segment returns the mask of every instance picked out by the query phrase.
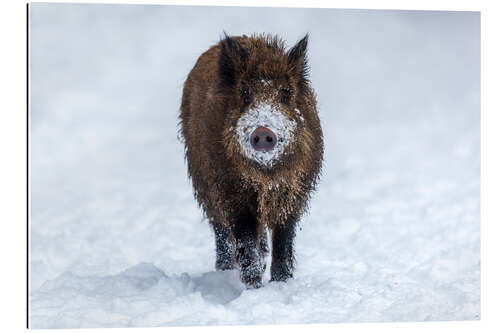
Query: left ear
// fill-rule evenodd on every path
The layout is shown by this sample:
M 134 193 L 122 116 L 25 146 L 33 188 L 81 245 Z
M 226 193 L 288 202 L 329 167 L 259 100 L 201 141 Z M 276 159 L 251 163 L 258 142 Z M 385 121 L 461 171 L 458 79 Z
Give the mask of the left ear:
M 236 83 L 238 74 L 243 68 L 248 57 L 248 52 L 236 39 L 229 36 L 224 32 L 224 38 L 220 42 L 220 52 L 218 62 L 219 75 L 222 86 L 226 86 L 233 87 Z
M 288 63 L 299 78 L 299 83 L 306 83 L 308 74 L 307 57 L 306 55 L 307 51 L 307 47 L 309 34 L 306 34 L 303 38 L 294 45 L 287 53 Z

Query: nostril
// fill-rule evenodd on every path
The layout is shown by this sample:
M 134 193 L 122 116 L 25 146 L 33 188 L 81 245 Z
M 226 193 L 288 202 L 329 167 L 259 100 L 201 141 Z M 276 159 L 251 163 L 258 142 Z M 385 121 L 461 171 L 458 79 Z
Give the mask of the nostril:
M 276 144 L 277 138 L 274 132 L 270 129 L 266 127 L 260 126 L 253 131 L 250 137 L 251 144 L 254 149 L 258 151 L 270 151 L 274 148 Z

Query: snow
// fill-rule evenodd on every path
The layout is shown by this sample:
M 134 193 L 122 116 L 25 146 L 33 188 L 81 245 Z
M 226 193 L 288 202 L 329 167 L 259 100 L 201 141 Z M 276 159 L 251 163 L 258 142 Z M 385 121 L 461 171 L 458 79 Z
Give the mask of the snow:
M 235 8 L 37 4 L 31 4 L 30 217 L 30 327 L 35 328 L 57 328 L 288 323 L 320 323 L 380 321 L 476 320 L 480 318 L 480 212 L 479 13 Z M 322 179 L 296 236 L 296 276 L 286 283 L 269 282 L 269 258 L 262 289 L 245 290 L 236 271 L 216 272 L 213 234 L 194 200 L 183 156 L 183 147 L 177 136 L 182 84 L 198 55 L 218 40 L 223 30 L 233 34 L 274 31 L 291 44 L 309 31 L 309 62 L 325 138 L 325 161 Z
M 241 116 L 238 120 L 236 128 L 236 137 L 240 144 L 242 151 L 247 157 L 256 161 L 270 168 L 278 159 L 288 145 L 293 144 L 292 136 L 297 124 L 293 119 L 289 119 L 277 106 L 273 106 L 267 103 L 262 102 L 248 110 L 245 114 Z M 269 151 L 258 151 L 253 148 L 250 141 L 250 136 L 255 129 L 262 126 L 267 128 L 277 135 L 277 142 L 275 147 Z

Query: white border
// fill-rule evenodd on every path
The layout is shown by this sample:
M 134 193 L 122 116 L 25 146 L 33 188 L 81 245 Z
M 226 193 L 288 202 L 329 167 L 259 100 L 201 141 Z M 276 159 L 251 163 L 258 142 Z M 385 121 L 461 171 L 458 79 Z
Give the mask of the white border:
M 482 146 L 481 163 L 481 225 L 482 253 L 481 320 L 474 322 L 391 323 L 359 324 L 304 325 L 284 326 L 236 326 L 173 328 L 152 329 L 174 332 L 224 332 L 260 330 L 268 331 L 275 330 L 297 331 L 308 330 L 323 332 L 334 330 L 341 332 L 355 332 L 379 330 L 386 332 L 419 332 L 423 331 L 488 332 L 498 331 L 500 310 L 499 273 L 499 235 L 500 162 L 498 144 L 500 140 L 498 89 L 500 51 L 498 47 L 500 26 L 500 18 L 494 1 L 463 1 L 455 0 L 425 1 L 355 1 L 284 0 L 210 1 L 112 1 L 83 1 L 73 0 L 72 3 L 170 4 L 183 5 L 216 5 L 249 6 L 394 9 L 481 11 L 481 142 Z M 2 228 L 0 233 L 1 257 L 0 303 L 1 327 L 11 332 L 24 331 L 26 323 L 26 105 L 26 20 L 25 1 L 0 1 L 0 39 L 2 47 L 0 54 L 0 157 L 0 221 Z M 109 329 L 94 329 L 90 332 L 109 332 Z M 130 332 L 130 329 L 113 329 L 114 332 Z M 57 332 L 72 332 L 77 330 L 47 330 Z
M 485 5 L 481 5 L 484 1 L 471 1 L 459 0 L 453 1 L 435 0 L 407 1 L 409 0 L 399 1 L 379 0 L 375 1 L 363 0 L 335 0 L 331 1 L 325 0 L 215 0 L 184 0 L 180 1 L 170 0 L 151 0 L 147 1 L 135 0 L 74 0 L 70 1 L 60 0 L 52 0 L 50 1 L 31 1 L 35 2 L 74 3 L 94 3 L 117 4 L 159 4 L 182 5 L 189 5 L 206 6 L 210 5 L 223 6 L 277 7 L 316 8 L 348 8 L 371 9 L 406 9 L 429 10 L 480 11 Z

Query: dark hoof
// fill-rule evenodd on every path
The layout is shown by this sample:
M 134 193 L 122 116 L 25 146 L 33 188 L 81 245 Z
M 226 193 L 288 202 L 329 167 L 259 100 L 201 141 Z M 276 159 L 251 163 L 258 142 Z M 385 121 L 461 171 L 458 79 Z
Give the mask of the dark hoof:
M 215 266 L 216 270 L 219 271 L 231 270 L 235 268 L 235 266 L 233 262 L 229 262 L 225 260 L 217 260 Z
M 271 280 L 269 281 L 274 281 L 285 282 L 290 279 L 293 278 L 293 274 L 291 270 L 287 267 L 280 266 L 276 267 L 277 266 L 272 266 L 271 269 Z
M 249 289 L 253 289 L 260 288 L 262 285 L 262 278 L 263 272 L 260 268 L 256 268 L 254 269 L 241 269 L 240 276 L 241 281 L 244 283 L 248 290 Z
M 238 252 L 238 261 L 240 269 L 240 279 L 249 289 L 258 288 L 262 286 L 262 276 L 264 272 L 264 266 L 258 253 L 254 248 L 240 248 Z
M 246 289 L 257 289 L 263 286 L 262 279 L 261 277 L 248 279 L 241 277 L 242 282 L 245 284 Z
M 291 275 L 287 276 L 283 276 L 275 277 L 271 277 L 270 282 L 286 282 L 294 277 Z

